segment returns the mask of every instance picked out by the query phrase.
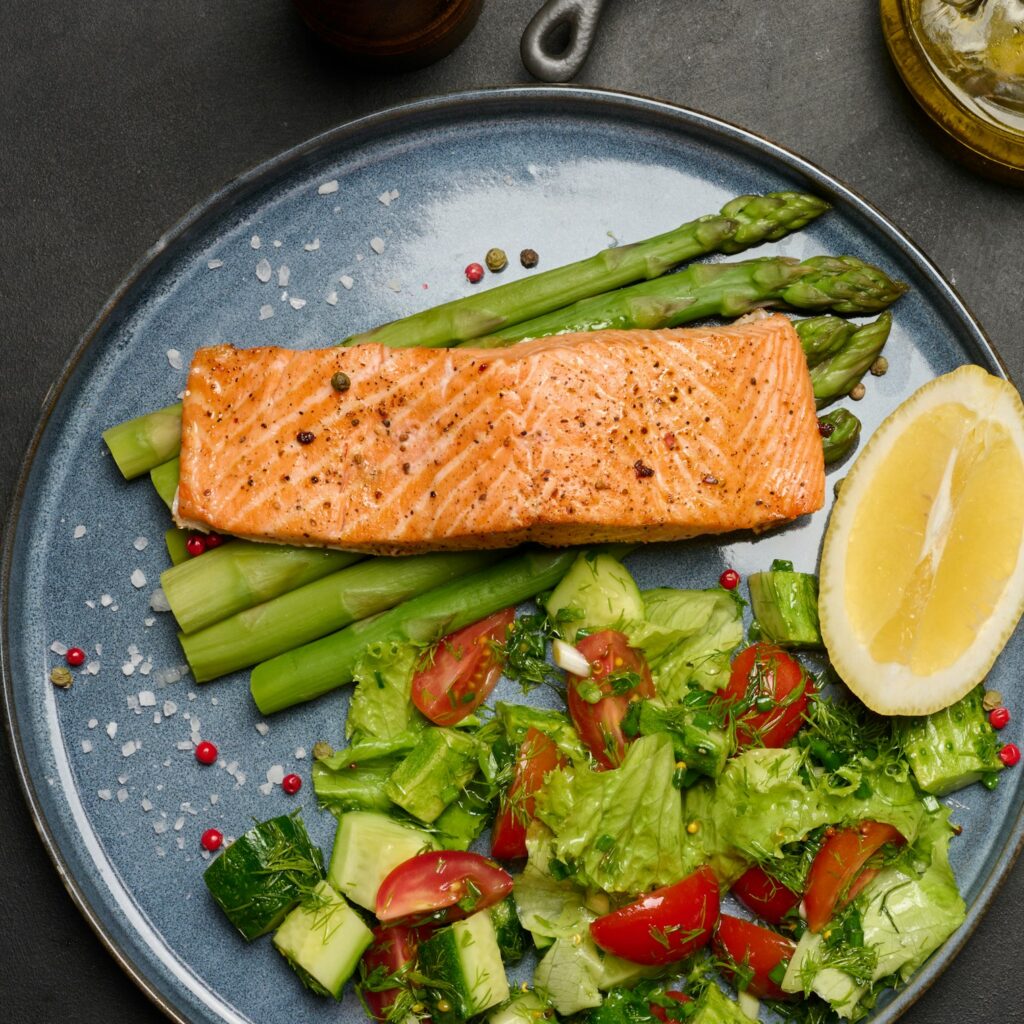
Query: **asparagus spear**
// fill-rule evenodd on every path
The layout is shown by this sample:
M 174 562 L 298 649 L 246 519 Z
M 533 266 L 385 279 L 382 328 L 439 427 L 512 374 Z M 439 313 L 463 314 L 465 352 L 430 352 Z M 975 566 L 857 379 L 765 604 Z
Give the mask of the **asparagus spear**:
M 179 477 L 180 460 L 177 456 L 159 465 L 150 470 L 150 478 L 153 486 L 162 501 L 167 505 L 168 509 L 172 508 L 174 499 L 177 489 Z
M 359 554 L 314 548 L 299 548 L 235 540 L 164 571 L 161 576 L 161 585 L 179 625 L 185 633 L 193 632 L 339 570 L 365 557 Z
M 453 581 L 403 603 L 375 617 L 361 620 L 342 630 L 257 665 L 251 673 L 251 692 L 259 710 L 265 715 L 313 699 L 351 681 L 358 658 L 369 645 L 378 642 L 409 642 L 424 645 L 504 608 L 514 605 L 554 586 L 577 558 L 578 549 L 556 551 L 532 550 L 514 556 L 464 578 Z
M 890 314 L 885 313 L 874 321 L 856 329 L 842 349 L 812 369 L 811 376 L 817 407 L 821 408 L 849 393 L 876 360 L 888 337 L 892 321 Z
M 718 215 L 707 215 L 650 239 L 604 251 L 580 261 L 455 300 L 346 339 L 345 345 L 374 342 L 394 347 L 443 347 L 494 332 L 586 298 L 641 280 L 656 278 L 681 263 L 712 251 L 737 252 L 766 240 L 775 240 L 803 226 L 829 208 L 827 203 L 813 196 L 792 192 L 783 192 L 760 196 L 741 196 L 728 203 Z
M 825 463 L 831 465 L 841 461 L 856 445 L 860 437 L 861 424 L 858 418 L 848 410 L 840 408 L 819 419 L 819 428 L 822 433 Z
M 132 479 L 173 458 L 178 452 L 180 445 L 182 405 L 178 403 L 109 428 L 102 435 L 118 467 L 126 479 Z
M 572 332 L 619 329 L 675 327 L 711 316 L 734 317 L 764 306 L 784 306 L 813 310 L 832 309 L 845 312 L 873 312 L 890 304 L 906 290 L 905 286 L 890 279 L 884 272 L 852 257 L 814 257 L 801 263 L 787 257 L 766 257 L 733 263 L 695 264 L 671 275 L 595 297 L 467 343 L 476 348 L 502 348 L 524 338 L 543 337 Z
M 171 528 L 165 532 L 165 543 L 172 565 L 176 566 L 190 559 L 186 546 L 188 535 L 187 531 L 176 528 Z
M 196 681 L 205 682 L 255 664 L 312 641 L 447 582 L 476 571 L 508 553 L 501 551 L 481 551 L 425 554 L 400 558 L 374 558 L 346 568 L 192 633 L 178 636 Z
M 809 367 L 813 368 L 843 348 L 856 329 L 856 325 L 847 320 L 828 314 L 793 322 L 800 339 Z

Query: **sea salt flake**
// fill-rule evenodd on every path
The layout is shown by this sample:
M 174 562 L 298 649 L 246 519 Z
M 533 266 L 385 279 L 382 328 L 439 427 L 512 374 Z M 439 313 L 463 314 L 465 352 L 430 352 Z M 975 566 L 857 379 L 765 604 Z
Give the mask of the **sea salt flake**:
M 159 711 L 155 711 L 153 715 L 153 725 L 159 725 L 162 721 L 162 716 Z
M 90 753 L 93 749 L 93 743 L 89 740 L 81 740 L 81 748 L 84 753 Z
M 266 320 L 274 316 L 274 309 L 272 305 L 268 304 L 265 304 L 260 307 L 259 314 L 259 320 Z
M 149 543 L 148 539 L 144 536 L 138 536 L 133 541 L 133 546 L 136 551 L 141 551 L 145 550 Z
M 270 795 L 274 788 L 273 784 L 269 782 L 259 784 L 258 789 L 261 794 L 265 796 Z
M 126 701 L 127 705 L 130 710 L 134 710 L 138 708 L 139 704 L 137 695 L 133 694 L 126 695 Z
M 87 607 L 91 609 L 95 609 L 96 605 L 96 601 L 87 599 L 84 603 Z
M 141 707 L 154 707 L 156 703 L 156 695 L 151 691 L 140 691 L 138 695 L 138 702 Z
M 112 721 L 107 724 L 106 729 L 106 733 L 110 739 L 114 739 L 117 733 L 118 727 L 117 722 Z
M 101 657 L 103 653 L 102 643 L 97 643 L 94 647 L 95 654 Z
M 347 290 L 351 290 L 354 284 L 354 279 L 347 275 L 343 275 L 339 277 L 339 283 Z
M 336 291 L 331 291 L 325 298 L 326 303 L 332 306 L 336 306 L 338 302 L 338 295 Z
M 160 847 L 156 847 L 156 853 L 159 858 L 166 858 L 166 852 L 164 848 Z
M 114 600 L 112 596 L 108 594 L 102 594 L 100 598 L 100 603 L 102 607 L 110 607 L 113 603 Z
M 264 722 L 259 722 L 255 724 L 256 731 L 262 736 L 267 736 L 270 730 L 270 728 L 268 724 Z
M 307 252 L 313 252 L 319 250 L 321 243 L 318 237 L 309 242 L 304 244 L 304 250 Z
M 147 798 L 143 798 L 140 803 L 141 808 L 144 812 L 148 813 L 152 811 L 154 806 L 151 801 Z
M 215 697 L 212 697 L 210 702 L 212 706 L 218 706 L 219 704 L 219 698 Z
M 129 793 L 126 788 L 122 788 L 117 791 L 116 798 L 119 803 L 124 803 L 128 799 Z
M 360 253 L 358 253 L 355 258 L 357 262 L 363 262 L 365 258 L 364 254 Z
M 156 621 L 155 617 L 147 616 L 144 620 L 144 626 L 148 628 L 154 625 Z
M 305 299 L 290 297 L 289 302 L 290 306 L 295 310 L 300 310 L 307 304 Z
M 297 747 L 294 753 L 294 758 L 297 760 L 302 760 L 306 758 L 307 754 L 306 749 L 302 747 Z
M 159 819 L 154 822 L 153 825 L 154 832 L 158 835 L 162 835 L 167 831 L 168 825 L 165 820 Z
M 126 784 L 130 776 L 126 773 L 125 774 L 119 775 L 117 779 L 118 783 L 122 785 Z M 138 745 L 141 747 L 141 744 Z
M 213 270 L 223 267 L 224 263 L 221 259 L 212 259 L 207 262 L 208 269 Z
M 173 827 L 176 832 L 181 830 L 185 823 L 185 817 L 180 815 L 175 821 Z
M 339 188 L 339 182 L 335 179 L 323 183 L 318 186 L 318 194 L 324 196 L 333 194 L 337 192 Z
M 149 603 L 151 609 L 156 612 L 166 612 L 170 611 L 170 606 L 165 594 L 161 588 L 157 588 L 150 596 Z
M 122 745 L 121 750 L 122 756 L 127 758 L 135 754 L 141 745 L 135 741 L 128 741 Z
M 235 774 L 236 787 L 241 787 L 245 782 L 247 777 L 244 772 L 238 771 Z
M 147 581 L 145 574 L 142 569 L 137 568 L 131 573 L 130 581 L 136 589 L 140 589 L 146 585 Z
M 253 235 L 250 241 L 250 245 L 252 249 L 256 250 L 260 249 L 261 245 L 261 238 L 257 235 Z
M 225 770 L 229 775 L 234 776 L 237 771 L 239 766 L 237 761 L 229 761 L 225 767 Z
M 87 724 L 87 728 L 91 729 L 95 729 L 98 724 L 98 720 L 92 717 Z
M 181 370 L 183 367 L 183 358 L 181 353 L 176 349 L 171 348 L 166 351 L 166 355 L 169 365 L 176 370 Z
M 97 791 L 97 796 L 102 800 L 107 801 L 111 800 L 113 795 L 110 789 L 101 789 Z
M 77 540 L 82 538 L 86 535 L 87 531 L 86 527 L 81 524 L 76 525 L 73 531 L 73 538 Z
M 267 769 L 266 778 L 268 782 L 276 785 L 281 783 L 285 775 L 284 769 L 282 765 L 273 765 Z
M 396 293 L 401 292 L 401 283 L 396 279 L 388 279 L 386 282 L 386 286 L 391 290 Z
M 130 662 L 125 662 L 122 666 L 122 671 L 125 676 L 129 677 L 133 675 L 135 670 L 135 666 Z
M 176 847 L 180 850 L 184 850 L 185 846 L 185 841 L 184 837 L 180 836 L 176 838 Z M 186 898 L 187 900 L 191 894 L 187 894 Z
M 283 243 L 279 240 L 274 240 L 272 244 L 274 248 L 281 248 Z
M 378 236 L 376 236 L 371 239 L 369 244 L 371 249 L 377 254 L 379 255 L 383 253 L 385 249 L 385 243 L 383 239 Z
M 209 796 L 209 801 L 211 805 L 216 805 L 219 801 L 219 794 L 215 793 L 211 793 Z
M 398 198 L 400 194 L 398 189 L 391 190 L 387 190 L 379 195 L 378 196 L 378 201 L 386 207 L 387 207 Z
M 151 661 L 147 659 L 147 660 L 140 664 L 139 669 L 140 673 L 144 676 L 147 676 L 151 673 L 153 666 Z
M 96 660 L 92 660 L 87 663 L 85 671 L 90 675 L 97 675 L 99 672 L 101 667 L 100 662 Z
M 163 705 L 163 715 L 166 717 L 171 717 L 177 712 L 178 708 L 174 701 L 166 700 Z
M 179 750 L 185 750 L 185 751 L 193 749 L 193 743 L 189 740 L 184 741 L 180 741 L 176 743 L 176 748 Z
M 287 287 L 290 281 L 290 269 L 287 265 L 283 264 L 278 268 L 277 276 L 278 280 L 277 281 L 278 286 L 282 288 Z
M 57 641 L 53 641 L 51 644 L 49 649 L 55 654 L 62 656 L 66 654 L 68 649 L 67 646 Z
M 255 274 L 258 280 L 262 283 L 268 283 L 271 279 L 273 271 L 269 260 L 264 258 L 258 261 L 255 268 Z

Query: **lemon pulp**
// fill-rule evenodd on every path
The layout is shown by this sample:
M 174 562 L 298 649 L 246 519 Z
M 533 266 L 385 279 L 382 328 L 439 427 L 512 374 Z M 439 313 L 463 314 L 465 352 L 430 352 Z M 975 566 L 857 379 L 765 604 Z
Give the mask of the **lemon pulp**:
M 852 626 L 876 662 L 899 662 L 921 677 L 950 666 L 966 651 L 1000 599 L 1015 565 L 1020 547 L 1024 506 L 1024 466 L 1007 430 L 1001 424 L 985 420 L 959 403 L 946 403 L 921 416 L 908 427 L 868 487 L 855 516 L 846 557 L 846 600 Z

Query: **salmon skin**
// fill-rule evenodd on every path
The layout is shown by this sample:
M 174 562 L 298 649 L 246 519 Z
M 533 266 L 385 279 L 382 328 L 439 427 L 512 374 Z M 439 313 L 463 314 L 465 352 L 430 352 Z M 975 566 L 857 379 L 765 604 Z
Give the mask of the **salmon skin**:
M 177 517 L 180 524 L 258 540 L 392 554 L 455 549 L 508 547 L 527 540 L 554 546 L 599 542 L 672 540 L 745 529 L 761 530 L 823 507 L 825 465 L 811 385 L 801 344 L 787 317 L 777 315 L 733 326 L 650 331 L 603 331 L 528 341 L 503 350 L 393 348 L 371 345 L 308 351 L 218 346 L 197 351 L 184 399 Z M 337 372 L 347 376 L 350 386 L 340 392 L 330 383 Z

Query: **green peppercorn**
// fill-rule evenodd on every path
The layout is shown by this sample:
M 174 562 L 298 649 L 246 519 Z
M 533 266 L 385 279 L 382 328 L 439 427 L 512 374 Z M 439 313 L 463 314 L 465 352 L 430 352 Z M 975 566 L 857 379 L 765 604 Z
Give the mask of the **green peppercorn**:
M 69 669 L 63 666 L 56 666 L 51 670 L 49 678 L 54 685 L 63 688 L 71 687 L 73 681 L 71 673 Z
M 507 265 L 508 261 L 506 253 L 501 248 L 490 248 L 486 254 L 485 261 L 487 267 L 491 272 L 496 273 L 502 271 Z
M 351 385 L 350 377 L 345 373 L 340 371 L 333 374 L 331 378 L 331 385 L 334 390 L 340 393 L 348 391 Z
M 522 266 L 527 269 L 531 269 L 537 266 L 539 262 L 539 256 L 535 250 L 528 248 L 522 250 L 520 254 L 520 261 Z

